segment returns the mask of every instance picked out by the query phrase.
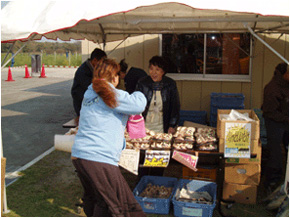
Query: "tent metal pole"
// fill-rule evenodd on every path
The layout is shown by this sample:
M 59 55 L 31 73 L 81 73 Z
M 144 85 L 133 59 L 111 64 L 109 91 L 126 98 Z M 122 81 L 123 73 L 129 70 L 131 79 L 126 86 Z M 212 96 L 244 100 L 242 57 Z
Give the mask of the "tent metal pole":
M 27 44 L 29 42 L 35 37 L 35 35 L 33 36 L 26 42 L 25 43 L 17 52 L 13 55 L 12 56 L 6 63 L 1 66 L 1 70 L 4 69 L 5 66 L 19 53 Z
M 99 23 L 100 28 L 102 32 L 103 47 L 103 51 L 105 51 L 106 41 L 106 35 L 104 31 L 104 29 L 102 25 L 102 24 Z
M 112 50 L 111 51 L 108 55 L 110 55 L 112 53 L 124 42 L 129 36 L 128 36 L 124 39 Z
M 207 57 L 206 59 L 207 49 L 206 47 L 207 43 L 207 34 L 204 34 L 204 55 L 203 62 L 204 60 L 203 67 L 203 79 L 205 77 L 206 71 L 206 61 Z
M 253 68 L 252 70 L 253 66 L 253 39 L 251 36 L 250 41 L 250 57 L 249 68 L 249 72 L 251 80 L 250 91 L 250 108 L 252 108 L 253 102 L 253 97 L 252 99 L 253 93 L 252 95 L 253 89 L 253 72 L 252 74 Z
M 260 41 L 269 49 L 281 59 L 286 63 L 289 65 L 289 61 L 287 60 L 281 55 L 276 51 L 268 44 L 262 39 L 249 27 L 247 23 L 244 23 L 244 26 L 248 28 L 248 29 L 251 33 L 254 36 Z
M 11 46 L 10 46 L 9 50 L 6 54 L 2 62 L 6 62 L 5 61 L 10 52 L 14 46 L 16 42 L 15 40 Z

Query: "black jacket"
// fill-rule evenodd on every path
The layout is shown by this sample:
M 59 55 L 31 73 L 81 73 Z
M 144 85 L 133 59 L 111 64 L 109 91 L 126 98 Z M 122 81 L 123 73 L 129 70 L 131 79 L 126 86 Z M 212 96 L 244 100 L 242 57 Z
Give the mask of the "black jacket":
M 144 77 L 148 76 L 147 73 L 143 70 L 139 68 L 131 67 L 129 71 L 127 73 L 124 79 L 126 91 L 130 94 L 135 91 L 138 80 Z
M 78 117 L 80 115 L 80 111 L 83 98 L 84 94 L 88 87 L 92 82 L 93 73 L 93 69 L 89 61 L 90 60 L 87 60 L 78 68 L 75 74 L 72 87 L 71 89 L 71 93 L 73 100 L 73 104 L 75 111 Z
M 164 132 L 168 132 L 169 127 L 175 127 L 178 125 L 180 113 L 180 105 L 179 96 L 176 84 L 176 82 L 172 79 L 168 77 L 164 76 L 161 82 L 163 87 L 161 90 L 161 93 L 163 105 L 163 124 Z M 149 109 L 150 103 L 152 99 L 153 93 L 153 84 L 154 82 L 149 75 L 139 80 L 137 84 L 136 90 L 141 92 L 146 96 L 147 100 L 147 104 L 145 109 L 143 113 L 145 120 Z
M 265 86 L 264 91 L 264 96 L 262 108 L 264 117 L 268 118 L 277 122 L 289 122 L 289 81 L 284 80 L 282 75 L 281 75 L 279 71 L 277 74 L 273 76 L 272 80 Z

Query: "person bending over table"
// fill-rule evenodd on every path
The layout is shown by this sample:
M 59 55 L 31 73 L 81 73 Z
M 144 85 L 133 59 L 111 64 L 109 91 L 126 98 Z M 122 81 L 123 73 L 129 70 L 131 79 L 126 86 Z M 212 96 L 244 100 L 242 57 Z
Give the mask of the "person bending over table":
M 130 67 L 129 71 L 127 73 L 128 65 L 125 61 L 125 59 L 122 59 L 119 64 L 120 64 L 120 78 L 124 80 L 125 90 L 130 94 L 135 91 L 137 83 L 141 78 L 148 76 L 146 72 L 142 69 L 134 67 Z
M 142 113 L 146 105 L 146 99 L 143 93 L 136 91 L 130 95 L 128 92 L 114 88 L 118 85 L 119 79 L 118 73 L 120 69 L 119 64 L 110 59 L 105 59 L 97 63 L 94 73 L 94 77 L 92 83 L 85 92 L 80 113 L 79 127 L 72 150 L 72 162 L 77 171 L 79 178 L 84 189 L 84 194 L 83 198 L 84 206 L 84 211 L 87 216 L 116 216 L 120 217 L 135 216 L 146 216 L 141 207 L 136 200 L 130 188 L 121 173 L 118 164 L 122 150 L 126 148 L 126 144 L 124 136 L 124 132 L 129 115 Z

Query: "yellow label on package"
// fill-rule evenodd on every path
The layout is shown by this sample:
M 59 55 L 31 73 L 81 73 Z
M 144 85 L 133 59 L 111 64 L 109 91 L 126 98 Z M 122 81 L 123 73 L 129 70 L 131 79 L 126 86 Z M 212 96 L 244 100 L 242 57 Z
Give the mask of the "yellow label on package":
M 153 167 L 167 167 L 169 163 L 170 157 L 170 151 L 166 150 L 146 150 L 145 155 L 144 166 Z
M 225 146 L 224 157 L 229 158 L 250 158 L 251 154 L 250 144 L 251 140 L 251 123 L 234 123 L 226 122 L 225 125 Z

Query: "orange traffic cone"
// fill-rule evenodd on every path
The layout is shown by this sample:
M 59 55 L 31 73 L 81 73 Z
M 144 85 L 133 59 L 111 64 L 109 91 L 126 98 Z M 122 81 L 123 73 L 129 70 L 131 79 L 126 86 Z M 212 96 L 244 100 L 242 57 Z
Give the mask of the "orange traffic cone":
M 7 80 L 4 81 L 16 81 L 14 80 L 13 80 L 11 70 L 9 65 L 8 73 L 8 77 Z
M 31 76 L 29 74 L 28 68 L 26 63 L 25 65 L 25 77 L 23 78 L 31 78 Z
M 46 78 L 44 65 L 43 63 L 42 68 L 41 74 L 39 78 Z

